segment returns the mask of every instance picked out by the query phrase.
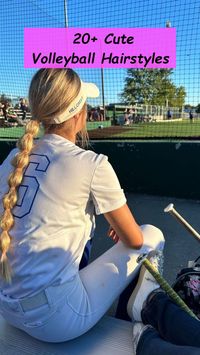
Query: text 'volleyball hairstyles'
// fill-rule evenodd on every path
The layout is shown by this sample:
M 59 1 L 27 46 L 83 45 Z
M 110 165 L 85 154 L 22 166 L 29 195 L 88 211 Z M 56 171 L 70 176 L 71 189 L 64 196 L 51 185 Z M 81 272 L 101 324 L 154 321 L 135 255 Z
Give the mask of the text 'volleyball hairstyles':
M 14 218 L 12 212 L 12 210 L 16 205 L 18 197 L 17 190 L 23 179 L 23 173 L 29 162 L 29 157 L 34 145 L 34 138 L 38 135 L 41 123 L 47 133 L 52 133 L 55 131 L 59 131 L 65 124 L 65 130 L 71 129 L 72 119 L 60 124 L 51 124 L 52 117 L 53 118 L 64 112 L 69 105 L 77 96 L 81 87 L 81 82 L 79 76 L 71 69 L 41 69 L 33 76 L 29 90 L 29 102 L 32 116 L 32 120 L 28 122 L 25 129 L 25 133 L 19 140 L 17 144 L 19 151 L 14 158 L 12 162 L 14 169 L 8 178 L 8 183 L 9 187 L 8 191 L 3 198 L 3 205 L 4 211 L 0 219 L 0 226 L 1 230 L 0 237 L 0 249 L 1 253 L 0 260 L 0 274 L 7 282 L 11 282 L 12 273 L 7 256 L 7 253 L 11 244 L 11 239 L 10 231 L 14 224 Z M 79 137 L 81 136 L 82 142 L 87 144 L 88 139 L 86 127 L 79 133 Z

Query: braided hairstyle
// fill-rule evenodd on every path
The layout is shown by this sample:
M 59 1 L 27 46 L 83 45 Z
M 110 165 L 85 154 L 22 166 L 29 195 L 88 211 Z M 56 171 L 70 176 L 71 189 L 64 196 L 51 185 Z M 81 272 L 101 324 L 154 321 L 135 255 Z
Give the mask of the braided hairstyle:
M 71 69 L 39 69 L 32 79 L 29 90 L 29 102 L 32 116 L 32 120 L 28 122 L 25 129 L 25 133 L 19 140 L 17 144 L 19 151 L 11 162 L 14 169 L 8 177 L 8 191 L 3 198 L 3 205 L 4 211 L 0 218 L 0 275 L 6 282 L 11 282 L 12 276 L 12 272 L 7 255 L 10 248 L 12 239 L 10 233 L 10 231 L 14 225 L 14 217 L 12 213 L 12 210 L 16 205 L 18 197 L 18 186 L 22 183 L 24 170 L 29 165 L 29 158 L 34 145 L 34 138 L 37 137 L 40 127 L 40 122 L 43 126 L 46 133 L 53 133 L 63 128 L 63 124 L 65 124 L 65 129 L 71 130 L 73 117 L 62 124 L 52 124 L 52 118 L 56 117 L 57 115 L 62 114 L 79 93 L 81 85 L 80 77 Z M 87 143 L 87 131 L 83 129 L 83 132 L 78 134 L 82 136 L 82 141 Z M 86 109 L 86 104 L 83 109 Z
M 25 134 L 23 136 L 18 142 L 17 144 L 19 151 L 12 161 L 12 164 L 14 168 L 13 172 L 9 175 L 8 180 L 9 189 L 7 193 L 3 196 L 3 205 L 4 211 L 0 221 L 0 226 L 2 230 L 0 236 L 0 249 L 1 253 L 0 264 L 0 274 L 7 282 L 11 282 L 11 271 L 7 257 L 7 253 L 10 247 L 11 237 L 9 231 L 13 227 L 14 223 L 14 219 L 12 211 L 17 202 L 17 187 L 21 184 L 23 177 L 23 172 L 29 162 L 29 155 L 33 147 L 33 139 L 37 136 L 39 129 L 39 121 L 30 121 L 26 126 Z

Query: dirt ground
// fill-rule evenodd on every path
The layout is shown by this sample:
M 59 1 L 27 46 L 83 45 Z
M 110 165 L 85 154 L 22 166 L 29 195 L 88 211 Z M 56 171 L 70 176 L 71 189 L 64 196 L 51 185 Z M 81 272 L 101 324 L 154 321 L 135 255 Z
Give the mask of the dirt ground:
M 99 128 L 91 130 L 88 131 L 88 132 L 90 139 L 114 138 L 112 137 L 116 135 L 114 134 L 124 133 L 124 137 L 126 137 L 127 134 L 130 129 L 129 127 L 115 126 L 111 126 L 109 127 Z M 101 123 L 98 125 L 101 126 Z

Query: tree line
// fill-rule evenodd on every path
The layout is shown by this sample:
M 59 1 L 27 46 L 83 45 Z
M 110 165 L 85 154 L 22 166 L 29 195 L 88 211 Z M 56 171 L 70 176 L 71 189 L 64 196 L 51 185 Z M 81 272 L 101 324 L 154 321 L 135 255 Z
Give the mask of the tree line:
M 171 77 L 173 73 L 173 69 L 127 69 L 127 76 L 125 79 L 125 84 L 123 92 L 121 95 L 122 100 L 129 105 L 137 103 L 141 104 L 177 107 L 181 107 L 185 104 L 186 91 L 184 86 L 176 86 L 173 82 Z

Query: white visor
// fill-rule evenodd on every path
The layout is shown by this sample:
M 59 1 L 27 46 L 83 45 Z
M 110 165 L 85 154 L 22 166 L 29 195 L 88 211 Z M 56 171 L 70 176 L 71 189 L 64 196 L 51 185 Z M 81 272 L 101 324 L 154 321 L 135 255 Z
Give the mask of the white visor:
M 71 103 L 63 113 L 58 116 L 53 118 L 51 121 L 53 123 L 59 124 L 71 118 L 79 112 L 82 108 L 87 98 L 95 98 L 99 96 L 99 90 L 97 86 L 93 83 L 89 83 L 83 82 L 81 80 L 81 88 L 78 95 Z

